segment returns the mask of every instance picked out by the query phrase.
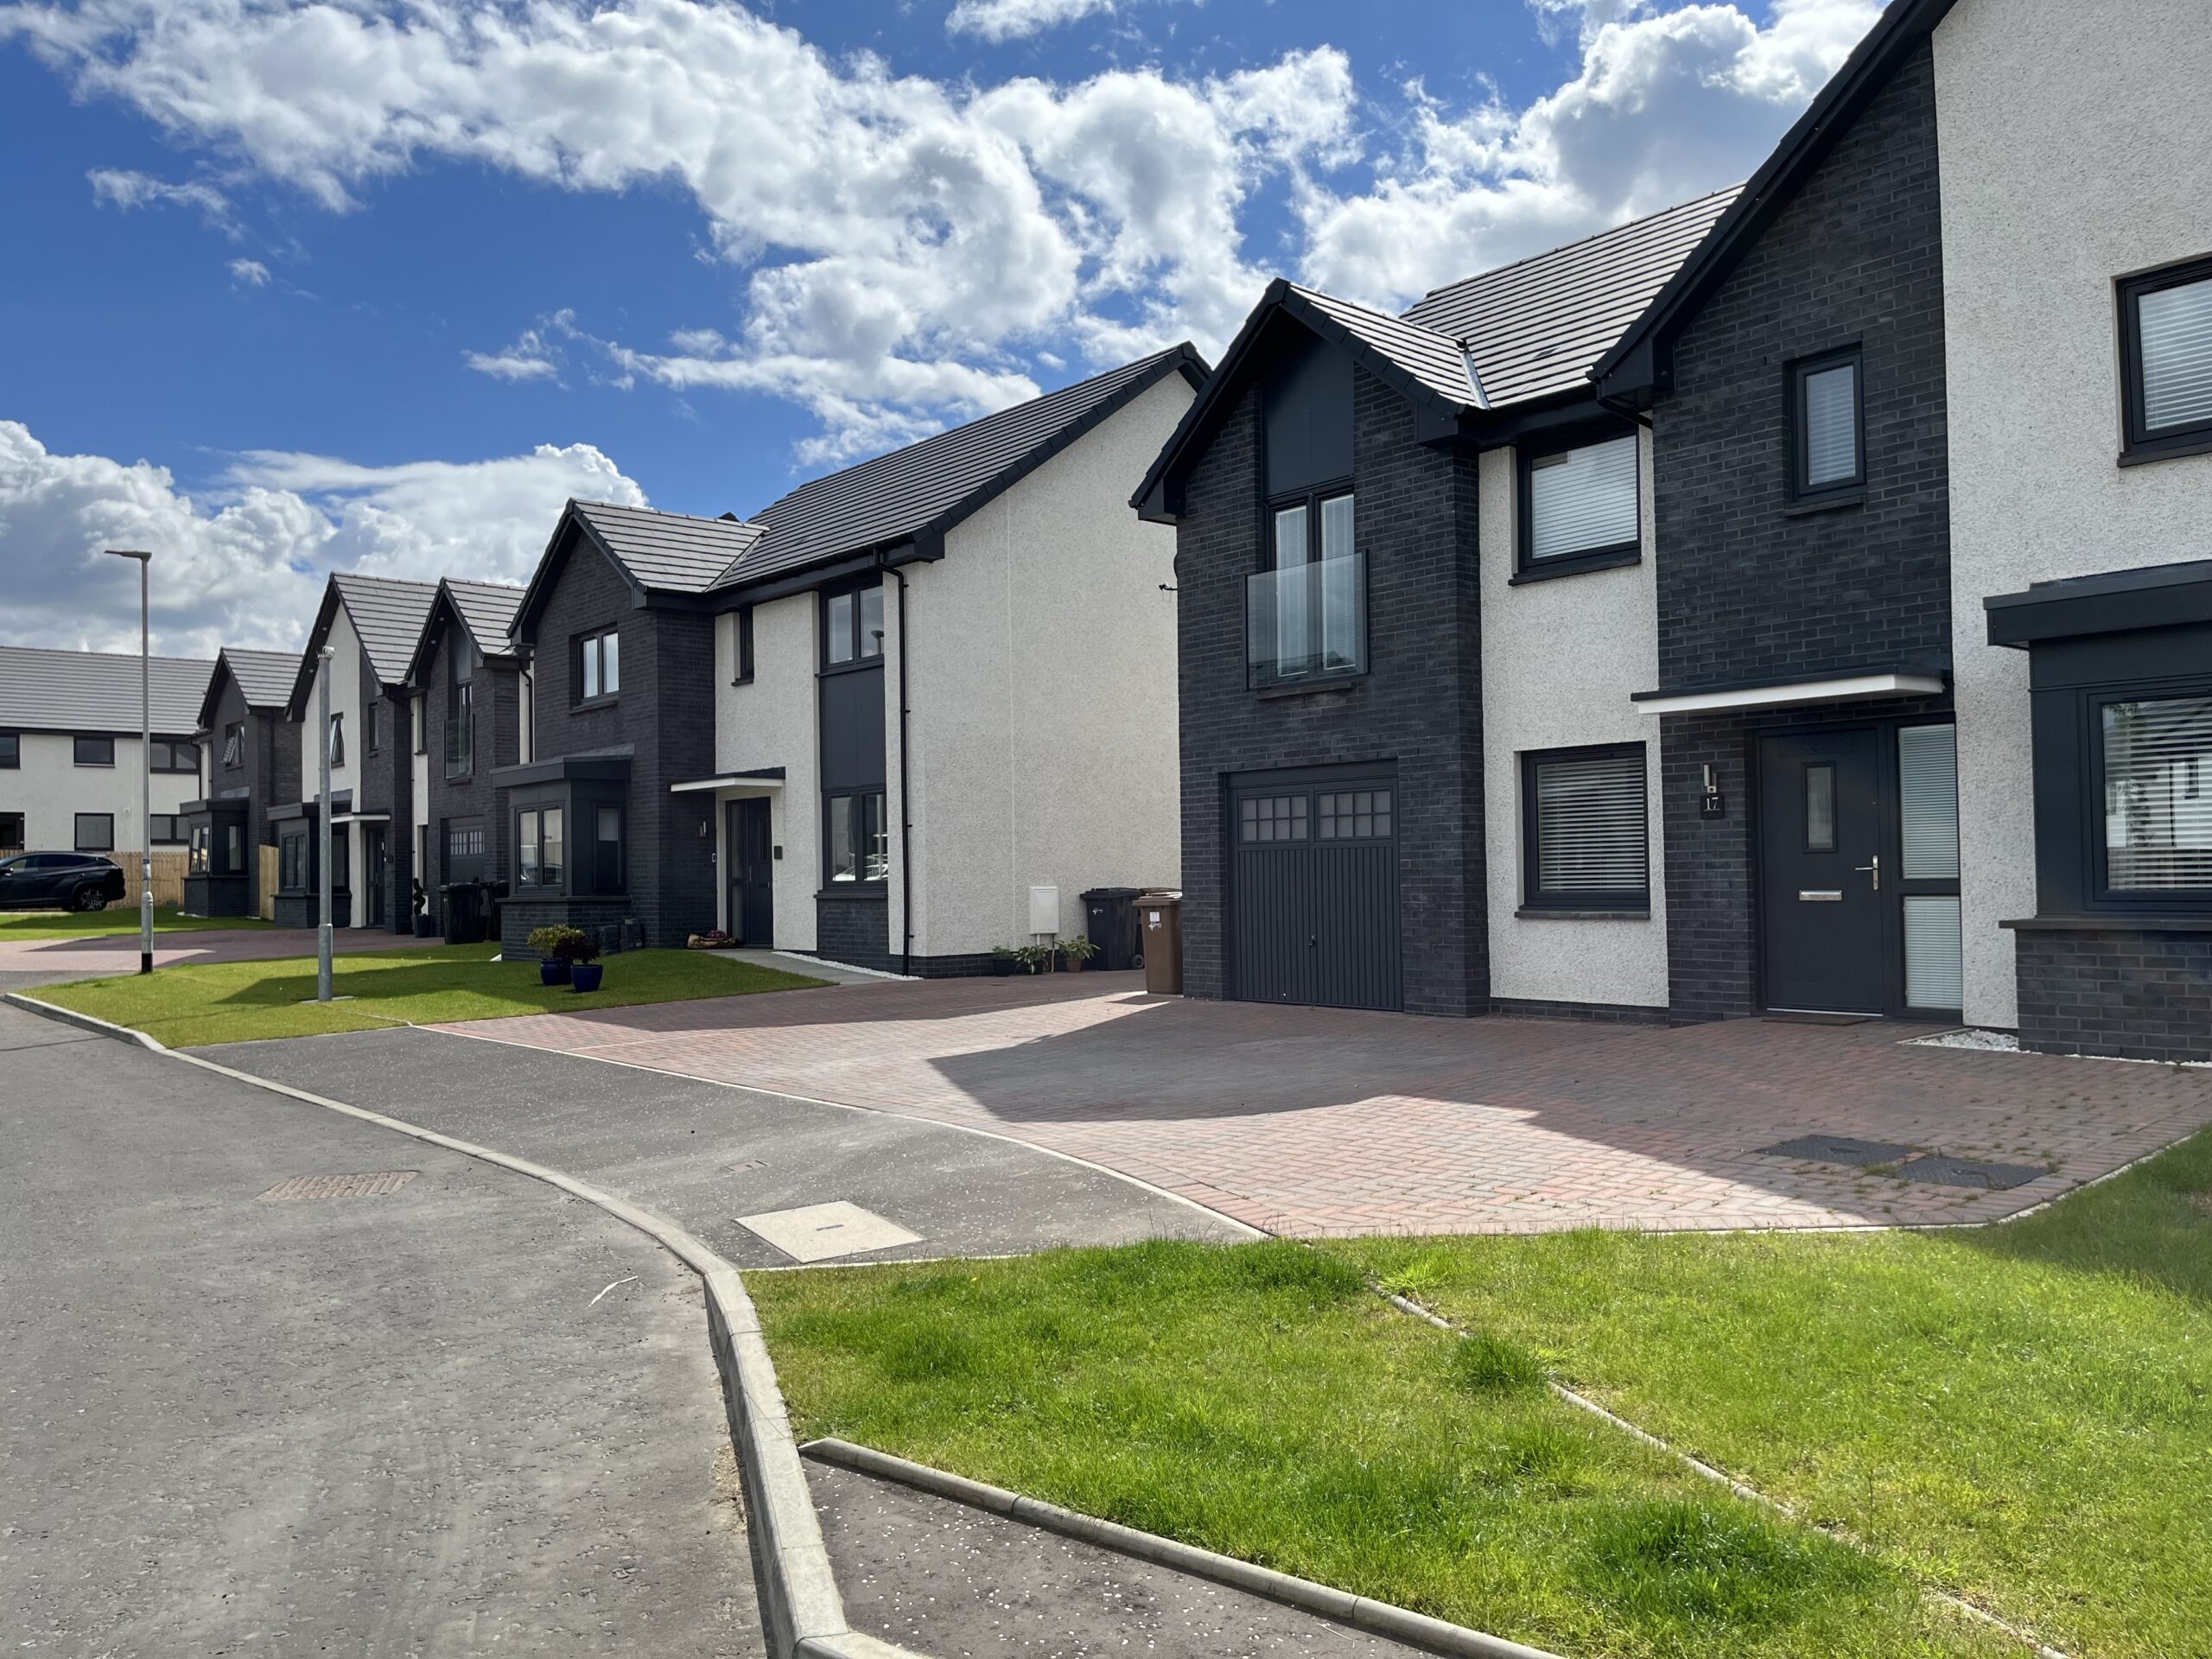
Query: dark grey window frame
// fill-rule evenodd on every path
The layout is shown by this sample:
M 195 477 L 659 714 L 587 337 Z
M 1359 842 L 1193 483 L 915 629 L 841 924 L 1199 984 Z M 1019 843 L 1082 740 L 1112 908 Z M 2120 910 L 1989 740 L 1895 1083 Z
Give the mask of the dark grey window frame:
M 747 604 L 739 607 L 733 613 L 734 686 L 752 683 L 755 673 L 754 607 Z
M 443 741 L 442 770 L 445 779 L 454 780 L 474 777 L 474 742 L 475 729 L 472 679 L 460 672 L 457 662 L 454 673 L 448 678 Z
M 569 853 L 569 836 L 571 804 L 564 796 L 561 798 L 547 799 L 517 807 L 513 811 L 514 891 L 536 894 L 568 894 L 571 890 L 569 879 L 574 862 Z M 561 859 L 557 868 L 558 878 L 553 881 L 526 880 L 524 875 L 523 849 L 524 842 L 523 827 L 524 820 L 533 817 L 539 817 L 539 867 L 542 875 L 543 842 L 543 814 L 550 812 L 561 815 Z
M 379 695 L 368 704 L 364 756 L 375 756 L 381 752 L 387 704 Z
M 225 770 L 237 770 L 244 767 L 245 729 L 245 721 L 230 722 L 225 728 L 221 765 Z
M 1639 564 L 1642 552 L 1644 456 L 1639 428 L 1632 424 L 1624 430 L 1589 429 L 1562 437 L 1516 448 L 1515 468 L 1516 570 L 1508 585 L 1516 585 Z M 1535 462 L 1561 454 L 1631 435 L 1637 436 L 1636 463 L 1637 534 L 1631 539 L 1608 546 L 1538 560 L 1533 556 L 1532 469 Z
M 0 769 L 19 769 L 21 734 L 14 731 L 0 732 Z
M 1808 509 L 1851 505 L 1864 501 L 1869 476 L 1866 416 L 1866 369 L 1863 345 L 1856 342 L 1789 362 L 1784 370 L 1786 426 L 1789 433 L 1786 467 L 1787 497 L 1789 506 Z M 1814 486 L 1806 482 L 1809 465 L 1804 391 L 1809 376 L 1848 362 L 1853 366 L 1855 474 L 1849 480 Z
M 153 747 L 149 758 L 149 771 L 158 773 L 176 774 L 189 773 L 196 776 L 200 769 L 200 751 L 197 744 L 187 740 L 157 738 L 153 740 Z M 188 751 L 191 757 L 188 764 L 176 764 L 179 750 Z
M 2118 463 L 2125 467 L 2181 456 L 2212 452 L 2212 418 L 2184 426 L 2150 430 L 2143 422 L 2144 393 L 2140 325 L 2140 300 L 2149 294 L 2212 278 L 2212 254 L 2116 279 L 2115 291 L 2121 383 L 2123 443 Z
M 78 767 L 98 768 L 112 768 L 115 765 L 115 739 L 111 735 L 105 736 L 79 734 L 73 737 L 73 765 Z M 87 760 L 84 757 L 88 745 L 105 746 L 105 756 L 104 760 Z
M 297 894 L 308 892 L 314 884 L 313 868 L 313 836 L 306 827 L 279 831 L 279 891 L 288 894 Z
M 1520 754 L 1522 902 L 1519 915 L 1548 919 L 1643 919 L 1650 913 L 1651 833 L 1649 821 L 1649 761 L 1647 743 L 1634 741 L 1529 751 Z M 1580 890 L 1570 893 L 1546 893 L 1541 887 L 1537 770 L 1543 763 L 1608 756 L 1623 758 L 1632 755 L 1639 761 L 1643 785 L 1644 808 L 1643 817 L 1645 884 L 1642 889 Z
M 26 832 L 26 814 L 16 811 L 0 812 L 0 849 L 12 850 L 20 848 Z M 13 823 L 14 834 L 12 841 L 6 832 L 5 826 Z
M 1308 616 L 1318 617 L 1322 614 L 1323 504 L 1345 497 L 1354 498 L 1354 556 L 1362 551 L 1356 477 L 1348 474 L 1329 480 L 1262 497 L 1259 505 L 1259 575 L 1281 569 L 1274 531 L 1276 514 L 1284 510 L 1303 507 L 1306 516 L 1307 557 L 1304 569 L 1309 570 Z M 1259 685 L 1252 683 L 1251 665 L 1248 664 L 1248 689 L 1266 698 L 1339 685 L 1366 677 L 1372 670 L 1366 592 L 1358 594 L 1360 629 L 1355 667 L 1305 675 Z M 1363 562 L 1360 575 L 1363 588 L 1367 574 Z
M 820 589 L 817 608 L 817 671 L 823 675 L 868 671 L 880 667 L 885 661 L 883 639 L 877 639 L 872 655 L 861 649 L 868 642 L 864 621 L 865 607 L 860 596 L 872 589 L 880 594 L 883 584 L 880 576 L 840 583 Z M 830 654 L 832 601 L 845 596 L 852 597 L 851 618 L 853 656 L 843 661 L 833 661 Z
M 820 890 L 833 895 L 858 893 L 878 893 L 887 889 L 891 858 L 887 785 L 876 784 L 835 788 L 823 791 L 821 837 L 822 854 Z M 870 879 L 863 874 L 847 880 L 834 877 L 831 855 L 831 824 L 835 802 L 843 799 L 864 800 L 872 797 L 881 803 L 880 819 L 885 838 L 885 877 Z M 859 839 L 856 849 L 864 872 L 868 850 L 864 837 Z
M 2181 679 L 2162 677 L 2133 684 L 2101 684 L 2082 690 L 2077 699 L 2076 740 L 2081 747 L 2082 775 L 2087 783 L 2082 791 L 2082 842 L 2085 909 L 2094 913 L 2195 915 L 2212 913 L 2212 887 L 2167 889 L 2116 889 L 2112 887 L 2105 829 L 2106 758 L 2102 735 L 2102 710 L 2110 703 L 2212 696 L 2212 677 Z
M 571 706 L 581 709 L 595 709 L 617 703 L 620 695 L 622 667 L 619 624 L 611 624 L 575 635 L 569 652 L 571 678 Z M 598 678 L 601 690 L 588 696 L 584 693 L 583 670 L 587 654 L 598 652 Z M 607 689 L 603 642 L 611 637 L 616 639 L 616 670 L 613 689 Z
M 186 821 L 183 814 L 152 814 L 149 823 L 149 842 L 156 845 L 186 845 L 189 838 L 182 828 Z
M 73 813 L 73 849 L 79 853 L 105 854 L 115 851 L 114 813 Z M 104 822 L 106 825 L 105 842 L 98 845 L 86 845 L 84 826 L 87 821 Z
M 334 767 L 345 766 L 346 760 L 343 722 L 344 715 L 343 711 L 332 714 L 326 739 L 328 747 L 330 765 Z M 312 770 L 309 773 L 310 779 L 315 775 Z

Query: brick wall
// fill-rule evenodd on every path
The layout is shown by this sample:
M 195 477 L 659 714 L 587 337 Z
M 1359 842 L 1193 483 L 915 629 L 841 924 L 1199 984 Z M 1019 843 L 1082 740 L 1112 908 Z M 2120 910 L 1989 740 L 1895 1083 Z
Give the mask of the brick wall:
M 884 971 L 896 971 L 900 964 L 888 949 L 889 927 L 888 899 L 884 893 L 857 896 L 823 895 L 817 897 L 817 954 L 827 960 Z
M 1370 673 L 1337 690 L 1263 699 L 1246 689 L 1245 579 L 1262 566 L 1258 393 L 1248 390 L 1191 471 L 1178 537 L 1185 974 L 1189 995 L 1221 997 L 1224 986 L 1224 779 L 1243 772 L 1388 760 L 1396 761 L 1405 1006 L 1408 1011 L 1463 1015 L 1484 1013 L 1489 1002 L 1484 907 L 1476 488 L 1474 463 L 1414 442 L 1410 409 L 1398 394 L 1359 370 L 1354 373 L 1356 535 L 1368 561 Z
M 1949 570 L 1940 226 L 1932 61 L 1925 46 L 1909 60 L 1684 333 L 1676 347 L 1675 391 L 1654 412 L 1660 685 L 1669 690 L 1948 663 Z M 1661 724 L 1671 1011 L 1679 1020 L 1746 1014 L 1758 1005 L 1751 753 L 1762 732 L 1885 717 L 1948 714 L 1948 698 L 1760 714 L 1669 716 Z M 1794 359 L 1856 341 L 1863 347 L 1867 486 L 1859 503 L 1803 512 L 1788 503 L 1785 366 Z M 1723 819 L 1701 818 L 1702 767 L 1712 763 L 1729 807 Z
M 509 815 L 502 810 L 490 777 L 494 769 L 516 764 L 521 760 L 519 727 L 520 672 L 518 666 L 480 660 L 474 671 L 474 766 L 468 777 L 448 778 L 445 759 L 455 643 L 466 638 L 450 621 L 442 629 L 425 675 L 424 728 L 429 785 L 428 821 L 428 868 L 423 875 L 433 914 L 438 913 L 437 887 L 452 878 L 446 873 L 445 823 L 449 819 L 482 817 L 486 832 L 486 880 L 495 884 L 512 880 Z
M 2016 953 L 2019 1038 L 2024 1046 L 2035 1052 L 2168 1061 L 2212 1061 L 2212 931 L 2160 931 L 2116 919 L 2107 925 L 2085 929 L 2018 928 Z

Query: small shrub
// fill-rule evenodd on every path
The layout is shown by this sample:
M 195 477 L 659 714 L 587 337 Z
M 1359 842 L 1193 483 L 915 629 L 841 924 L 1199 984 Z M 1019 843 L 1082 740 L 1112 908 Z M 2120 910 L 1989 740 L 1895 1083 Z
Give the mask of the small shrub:
M 549 925 L 533 930 L 527 937 L 527 947 L 546 960 L 571 962 L 593 960 L 599 953 L 597 944 L 581 929 L 565 925 Z
M 1534 1356 L 1518 1345 L 1485 1332 L 1468 1336 L 1452 1345 L 1448 1362 L 1452 1382 L 1470 1393 L 1491 1394 L 1532 1392 L 1544 1385 L 1544 1370 Z

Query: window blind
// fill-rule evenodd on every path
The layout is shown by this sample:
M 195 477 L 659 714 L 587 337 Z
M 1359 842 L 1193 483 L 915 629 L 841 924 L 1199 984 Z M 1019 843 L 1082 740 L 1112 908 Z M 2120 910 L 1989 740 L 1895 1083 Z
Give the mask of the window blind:
M 1536 820 L 1536 890 L 1541 894 L 1643 893 L 1649 886 L 1644 753 L 1637 748 L 1537 760 L 1533 766 Z
M 2212 277 L 2142 295 L 2139 302 L 2145 428 L 2150 431 L 2212 422 Z
M 1906 963 L 1906 1002 L 1910 1007 L 1928 1009 L 1955 1009 L 1962 1007 L 1961 900 L 1955 896 L 1908 896 L 1902 899 Z
M 1637 437 L 1631 435 L 1532 460 L 1529 467 L 1529 558 L 1541 560 L 1634 543 L 1639 538 Z
M 1904 880 L 1956 880 L 1959 875 L 1959 839 L 1955 726 L 1942 724 L 1900 728 L 1897 736 L 1902 830 L 1902 874 Z
M 2212 889 L 2212 696 L 2106 703 L 2101 710 L 2105 775 L 2107 880 L 2111 889 L 2124 891 L 2187 891 Z
M 1859 474 L 1856 385 L 1857 363 L 1845 362 L 1805 374 L 1802 385 L 1806 487 L 1817 488 L 1849 481 Z

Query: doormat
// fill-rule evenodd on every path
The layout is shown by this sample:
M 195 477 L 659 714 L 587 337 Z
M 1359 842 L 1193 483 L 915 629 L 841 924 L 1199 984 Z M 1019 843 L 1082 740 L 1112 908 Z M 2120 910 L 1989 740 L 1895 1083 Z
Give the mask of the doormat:
M 1874 1142 L 1854 1138 L 1815 1134 L 1756 1150 L 1759 1154 L 1804 1160 L 1866 1166 L 1891 1164 L 1910 1156 L 1915 1149 L 1910 1145 Z
M 1954 1185 L 1995 1191 L 2018 1187 L 2052 1173 L 2043 1166 L 2002 1164 L 1931 1155 L 1902 1164 L 1896 1173 L 1903 1179 L 1930 1184 Z

